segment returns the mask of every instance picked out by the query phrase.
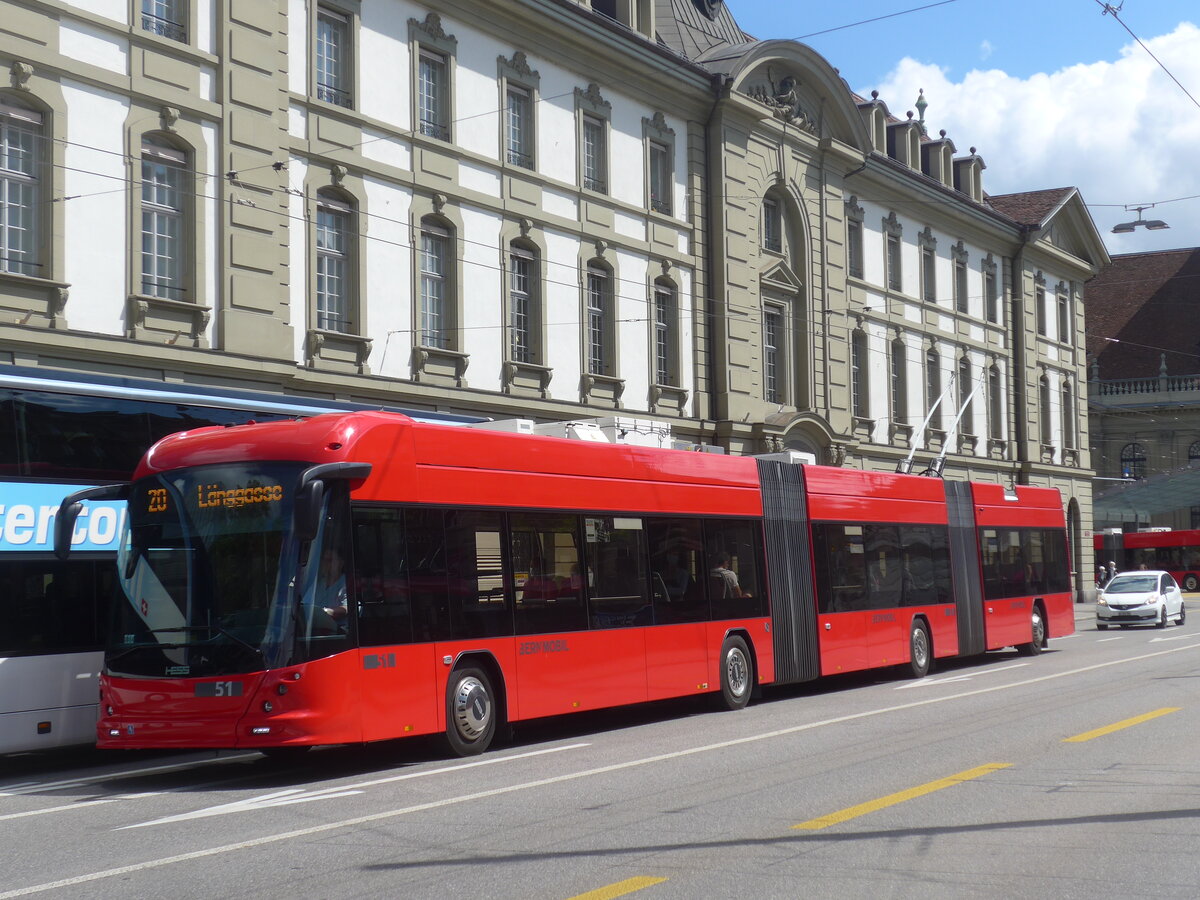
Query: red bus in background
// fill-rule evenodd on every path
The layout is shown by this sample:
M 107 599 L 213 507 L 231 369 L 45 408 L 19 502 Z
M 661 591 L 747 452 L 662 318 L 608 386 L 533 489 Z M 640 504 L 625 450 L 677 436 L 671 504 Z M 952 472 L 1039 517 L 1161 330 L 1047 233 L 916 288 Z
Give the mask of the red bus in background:
M 163 439 L 148 451 L 129 485 L 86 490 L 65 500 L 55 527 L 67 536 L 80 502 L 118 492 L 128 499 L 128 520 L 117 565 L 124 595 L 102 672 L 99 745 L 108 748 L 196 747 L 280 750 L 441 732 L 458 755 L 482 752 L 509 722 L 707 692 L 731 710 L 745 706 L 756 686 L 899 664 L 921 677 L 938 657 L 965 656 L 1011 645 L 1030 655 L 1074 629 L 1063 511 L 1058 492 L 800 465 L 769 458 L 735 457 L 424 424 L 394 413 L 352 413 L 229 428 L 204 428 Z
M 1200 591 L 1200 530 L 1168 530 L 1121 533 L 1098 533 L 1094 535 L 1095 558 L 1098 565 L 1104 565 L 1110 560 L 1117 563 L 1119 571 L 1133 570 L 1143 568 L 1168 571 L 1185 592 Z

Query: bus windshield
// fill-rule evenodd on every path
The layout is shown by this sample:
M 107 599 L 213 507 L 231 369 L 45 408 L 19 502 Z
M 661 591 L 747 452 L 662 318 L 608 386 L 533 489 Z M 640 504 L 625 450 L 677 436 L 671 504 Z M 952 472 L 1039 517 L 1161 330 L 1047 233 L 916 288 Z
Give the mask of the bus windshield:
M 346 632 L 323 609 L 321 619 L 298 595 L 315 595 L 317 565 L 296 590 L 302 559 L 292 532 L 294 494 L 303 463 L 249 462 L 196 467 L 163 473 L 135 482 L 129 498 L 127 525 L 118 554 L 118 574 L 125 601 L 119 604 L 106 656 L 106 670 L 113 674 L 167 677 L 207 676 L 265 670 L 311 657 L 313 639 L 333 639 L 339 646 L 326 646 L 319 655 L 343 648 Z M 320 537 L 306 557 L 321 560 Z

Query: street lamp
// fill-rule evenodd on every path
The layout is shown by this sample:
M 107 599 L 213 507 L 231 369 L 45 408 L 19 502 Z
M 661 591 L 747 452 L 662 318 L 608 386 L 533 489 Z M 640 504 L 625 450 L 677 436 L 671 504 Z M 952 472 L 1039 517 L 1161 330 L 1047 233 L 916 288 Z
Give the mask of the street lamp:
M 1143 219 L 1142 214 L 1145 210 L 1152 208 L 1157 204 L 1149 204 L 1140 206 L 1125 206 L 1125 211 L 1136 211 L 1138 215 L 1136 221 L 1120 223 L 1112 228 L 1112 233 L 1122 234 L 1134 232 L 1137 226 L 1143 226 L 1150 230 L 1162 230 L 1171 227 L 1160 219 L 1148 220 Z

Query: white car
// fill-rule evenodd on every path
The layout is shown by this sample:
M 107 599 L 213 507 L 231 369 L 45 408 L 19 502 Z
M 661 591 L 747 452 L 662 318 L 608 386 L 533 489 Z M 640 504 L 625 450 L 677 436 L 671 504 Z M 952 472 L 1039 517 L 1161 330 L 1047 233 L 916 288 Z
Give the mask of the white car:
M 1181 589 L 1168 572 L 1151 570 L 1118 573 L 1102 588 L 1097 598 L 1096 613 L 1097 628 L 1104 631 L 1110 623 L 1127 627 L 1133 624 L 1154 624 L 1161 629 L 1171 618 L 1181 625 L 1185 622 L 1186 610 Z

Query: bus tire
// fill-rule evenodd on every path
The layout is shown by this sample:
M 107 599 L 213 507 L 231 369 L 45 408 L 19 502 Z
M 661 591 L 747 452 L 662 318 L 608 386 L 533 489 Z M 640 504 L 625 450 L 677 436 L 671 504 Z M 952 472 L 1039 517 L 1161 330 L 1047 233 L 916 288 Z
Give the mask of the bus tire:
M 910 653 L 909 668 L 913 677 L 922 678 L 929 674 L 933 666 L 933 655 L 931 642 L 928 629 L 923 620 L 915 619 L 912 623 L 910 634 Z
M 483 669 L 471 665 L 453 670 L 447 684 L 446 707 L 446 741 L 452 753 L 463 757 L 481 754 L 490 746 L 497 727 L 497 705 L 490 678 Z
M 750 700 L 754 685 L 753 666 L 746 642 L 742 637 L 734 635 L 726 638 L 721 649 L 720 666 L 721 703 L 727 710 L 739 710 L 745 708 Z
M 1031 617 L 1031 641 L 1017 646 L 1018 654 L 1025 656 L 1032 656 L 1040 654 L 1046 644 L 1046 631 L 1044 611 L 1039 603 L 1035 603 Z
M 1183 580 L 1183 589 L 1188 592 L 1196 592 L 1200 587 L 1200 581 L 1194 573 L 1188 573 Z

